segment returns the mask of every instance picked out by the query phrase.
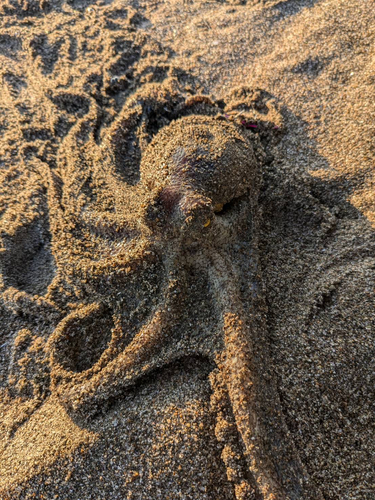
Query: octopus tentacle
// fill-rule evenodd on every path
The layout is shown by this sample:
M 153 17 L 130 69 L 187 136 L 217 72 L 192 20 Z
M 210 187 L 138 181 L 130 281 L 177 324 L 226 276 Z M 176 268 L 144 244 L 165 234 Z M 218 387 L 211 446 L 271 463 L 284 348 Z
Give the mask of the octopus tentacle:
M 32 295 L 24 291 L 19 290 L 13 287 L 8 287 L 6 291 L 3 294 L 0 300 L 0 304 L 5 308 L 10 310 L 16 314 L 21 313 L 27 317 L 36 319 L 43 316 L 52 319 L 58 319 L 62 313 L 56 305 L 45 297 L 37 295 Z
M 226 468 L 227 476 L 228 480 L 233 484 L 236 500 L 254 500 L 259 497 L 255 484 L 254 478 L 250 474 L 245 461 L 236 423 L 232 411 L 228 392 L 224 378 L 224 374 L 216 367 L 211 373 L 209 377 L 212 389 L 211 402 L 211 408 L 216 416 L 215 434 L 218 442 L 222 446 L 221 456 Z
M 49 347 L 51 354 L 51 368 L 52 387 L 62 403 L 71 413 L 83 418 L 87 418 L 97 412 L 102 405 L 135 383 L 140 377 L 165 364 L 165 360 L 162 355 L 163 350 L 170 340 L 173 334 L 173 329 L 178 319 L 176 312 L 178 303 L 180 299 L 180 283 L 173 275 L 169 281 L 164 295 L 165 299 L 147 323 L 139 331 L 123 351 L 114 359 L 103 366 L 103 361 L 108 355 L 108 347 L 97 362 L 88 370 L 78 373 L 66 367 L 66 356 L 64 349 L 71 326 L 91 312 L 99 311 L 101 305 L 96 304 L 84 307 L 72 313 L 61 322 L 49 340 Z M 177 359 L 186 354 L 176 349 L 170 358 Z
M 280 439 L 278 444 L 287 442 L 285 426 L 281 414 L 277 393 L 265 371 L 265 365 L 269 365 L 266 347 L 261 339 L 265 332 L 254 331 L 260 328 L 254 313 L 245 314 L 237 285 L 238 277 L 234 266 L 227 257 L 211 250 L 207 258 L 210 280 L 223 326 L 225 347 L 224 357 L 219 362 L 219 368 L 223 371 L 236 424 L 244 445 L 246 458 L 259 490 L 265 500 L 281 500 L 286 498 L 285 485 L 282 485 L 275 466 L 271 458 L 272 446 L 267 435 L 263 412 L 264 406 L 273 408 L 267 416 L 267 428 L 272 421 L 272 429 Z M 288 491 L 299 491 L 301 487 L 300 481 L 304 475 L 300 464 L 295 461 L 295 467 L 288 469 Z M 278 454 L 283 456 L 283 450 L 278 449 Z M 270 400 L 265 406 L 265 399 Z

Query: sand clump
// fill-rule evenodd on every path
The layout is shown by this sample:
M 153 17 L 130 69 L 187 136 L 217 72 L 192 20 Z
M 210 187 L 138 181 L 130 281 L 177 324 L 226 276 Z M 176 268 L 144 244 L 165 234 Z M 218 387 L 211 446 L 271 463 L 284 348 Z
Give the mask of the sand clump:
M 225 324 L 231 340 L 236 337 L 237 322 L 222 313 L 234 311 L 252 325 L 255 385 L 265 393 L 251 404 L 263 426 L 265 470 L 272 471 L 288 498 L 367 499 L 374 498 L 374 247 L 373 164 L 375 53 L 374 9 L 370 2 L 334 0 L 204 1 L 146 1 L 142 2 L 70 0 L 6 0 L 0 7 L 0 68 L 2 88 L 0 99 L 0 311 L 2 335 L 0 346 L 0 498 L 224 499 L 269 498 L 251 452 L 238 416 L 243 409 L 228 379 L 244 388 L 251 375 L 235 376 L 225 364 Z M 185 165 L 172 140 L 181 148 L 177 125 L 185 120 L 197 123 L 198 141 L 205 141 L 204 122 L 217 139 L 212 155 L 224 140 L 217 131 L 226 127 L 247 143 L 253 158 L 243 193 L 235 170 L 217 186 L 207 181 L 199 195 L 219 194 L 212 204 L 196 196 L 202 181 L 158 174 L 154 159 Z M 107 387 L 100 382 L 100 371 L 119 357 L 167 296 L 173 313 L 162 316 L 166 341 L 151 348 L 152 357 L 136 358 L 134 372 L 117 372 Z M 86 380 L 88 370 L 97 382 L 86 390 L 56 370 L 57 363 Z M 223 222 L 227 238 L 203 236 L 216 227 L 211 220 Z M 181 240 L 180 223 L 191 216 L 187 240 Z M 283 445 L 279 447 L 278 418 Z

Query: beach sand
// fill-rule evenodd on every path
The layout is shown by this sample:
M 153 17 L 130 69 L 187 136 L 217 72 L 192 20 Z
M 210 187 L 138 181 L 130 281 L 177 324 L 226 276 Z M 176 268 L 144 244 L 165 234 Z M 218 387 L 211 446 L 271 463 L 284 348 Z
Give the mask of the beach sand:
M 375 498 L 375 369 L 374 255 L 375 245 L 375 146 L 375 8 L 372 0 L 266 0 L 262 1 L 144 0 L 4 0 L 0 6 L 0 319 L 0 498 L 5 499 L 249 499 L 272 499 L 272 492 L 261 491 L 247 465 L 252 455 L 234 413 L 229 408 L 208 353 L 216 352 L 217 317 L 210 306 L 219 301 L 207 271 L 194 274 L 190 265 L 190 293 L 162 323 L 176 329 L 177 347 L 168 344 L 149 361 L 135 358 L 134 383 L 112 381 L 109 390 L 83 378 L 77 391 L 53 366 L 54 361 L 82 373 L 98 363 L 112 336 L 116 341 L 107 359 L 115 359 L 156 309 L 165 291 L 167 273 L 160 256 L 170 250 L 168 232 L 162 247 L 149 245 L 154 229 L 138 229 L 152 201 L 139 176 L 143 167 L 152 178 L 152 164 L 164 154 L 156 146 L 142 165 L 142 153 L 157 131 L 184 114 L 206 114 L 219 117 L 258 148 L 259 188 L 255 247 L 261 278 L 262 331 L 253 337 L 259 386 L 272 388 L 261 414 L 281 419 L 288 445 L 285 454 L 270 445 L 270 458 L 289 499 L 368 500 Z M 244 296 L 245 317 L 252 318 L 258 302 L 251 298 L 249 279 L 258 274 L 239 251 L 231 256 L 242 273 L 239 287 Z M 287 486 L 289 473 L 294 467 L 302 472 L 301 486 Z M 244 94 L 252 96 L 248 115 L 235 112 Z M 65 358 L 64 332 L 76 347 L 71 359 Z M 238 244 L 248 245 L 245 235 L 234 233 Z M 268 431 L 270 443 L 278 440 L 271 425 Z M 177 349 L 188 354 L 172 357 Z

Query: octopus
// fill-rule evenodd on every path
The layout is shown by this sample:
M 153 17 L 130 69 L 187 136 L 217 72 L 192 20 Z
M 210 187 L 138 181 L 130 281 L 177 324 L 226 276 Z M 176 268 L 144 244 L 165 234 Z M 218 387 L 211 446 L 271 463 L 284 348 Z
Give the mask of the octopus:
M 259 260 L 258 237 L 261 218 L 258 201 L 264 152 L 258 135 L 244 126 L 239 104 L 251 100 L 252 92 L 241 90 L 232 99 L 236 104 L 224 109 L 206 96 L 183 97 L 181 93 L 158 84 L 151 84 L 129 99 L 120 115 L 102 136 L 98 136 L 97 109 L 73 127 L 59 155 L 59 170 L 49 177 L 52 230 L 59 234 L 60 249 L 57 266 L 76 290 L 80 300 L 57 324 L 47 343 L 50 360 L 51 389 L 72 417 L 83 420 L 89 419 L 112 403 L 144 376 L 183 357 L 198 356 L 209 360 L 213 368 L 210 378 L 212 390 L 211 406 L 216 415 L 216 436 L 222 447 L 222 456 L 237 499 L 261 498 L 265 500 L 305 498 L 302 484 L 306 475 L 291 442 L 283 419 L 267 345 L 266 312 Z M 50 307 L 46 300 L 39 299 L 39 307 Z

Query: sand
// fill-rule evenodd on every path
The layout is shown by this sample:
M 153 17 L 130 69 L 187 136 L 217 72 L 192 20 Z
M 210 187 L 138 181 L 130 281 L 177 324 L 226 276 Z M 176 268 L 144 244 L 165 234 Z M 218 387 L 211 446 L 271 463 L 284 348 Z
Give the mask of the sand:
M 375 9 L 372 0 L 159 1 L 5 0 L 0 4 L 0 166 L 0 499 L 261 499 L 371 499 L 375 498 L 374 255 Z

